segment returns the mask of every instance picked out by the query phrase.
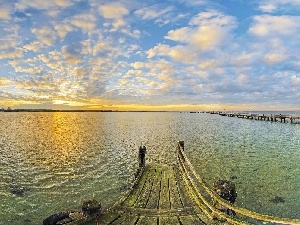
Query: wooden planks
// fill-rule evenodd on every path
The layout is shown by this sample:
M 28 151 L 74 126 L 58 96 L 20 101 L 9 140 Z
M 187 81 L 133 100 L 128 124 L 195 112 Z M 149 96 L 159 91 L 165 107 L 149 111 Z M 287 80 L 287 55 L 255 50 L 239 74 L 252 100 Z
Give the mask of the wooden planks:
M 172 209 L 183 208 L 185 204 L 190 207 L 192 205 L 187 201 L 187 197 L 184 191 L 184 187 L 178 183 L 181 183 L 180 178 L 176 177 L 174 173 L 177 172 L 174 167 L 162 166 L 157 166 L 153 167 L 147 167 L 144 172 L 144 174 L 141 179 L 137 186 L 128 197 L 122 204 L 123 206 L 132 207 L 152 209 Z
M 142 176 L 125 200 L 118 205 L 115 205 L 110 211 L 114 213 L 110 221 L 107 215 L 99 218 L 99 224 L 105 224 L 118 225 L 122 224 L 135 225 L 166 225 L 170 224 L 175 225 L 204 224 L 201 219 L 197 216 L 194 204 L 187 193 L 181 174 L 177 166 L 148 165 L 144 169 Z

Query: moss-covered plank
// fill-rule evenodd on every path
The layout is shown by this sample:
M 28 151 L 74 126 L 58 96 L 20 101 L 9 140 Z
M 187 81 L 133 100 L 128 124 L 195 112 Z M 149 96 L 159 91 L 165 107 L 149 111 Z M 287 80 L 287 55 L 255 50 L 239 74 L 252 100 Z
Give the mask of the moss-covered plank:
M 124 214 L 116 220 L 110 223 L 107 224 L 116 225 L 132 225 L 136 224 L 136 223 L 139 219 L 140 218 L 136 215 L 132 215 L 127 213 L 125 214 Z
M 146 208 L 153 209 L 158 209 L 159 203 L 160 193 L 162 178 L 162 172 L 163 172 L 161 167 L 156 167 L 153 171 L 152 177 L 153 175 L 153 181 L 152 186 L 149 197 L 146 207 Z
M 183 204 L 180 198 L 179 189 L 177 182 L 175 179 L 174 171 L 175 173 L 173 166 L 172 168 L 172 172 L 170 173 L 169 182 L 169 191 L 170 201 L 171 209 L 176 209 L 183 208 Z
M 156 217 L 149 217 L 141 216 L 139 221 L 138 221 L 136 225 L 157 225 L 158 223 L 157 224 L 158 218 Z
M 199 219 L 197 215 L 189 215 L 185 216 L 180 216 L 179 219 L 182 225 L 191 225 L 189 224 L 198 225 L 205 225 L 205 223 L 201 220 Z
M 168 166 L 166 170 L 165 168 L 162 172 L 162 176 L 160 186 L 161 184 L 160 188 L 159 205 L 159 209 L 171 209 L 170 196 L 169 186 L 170 184 L 170 176 L 172 172 Z
M 152 193 L 153 184 L 156 179 L 154 171 L 157 169 L 155 168 L 150 168 L 148 176 L 143 189 L 142 190 L 139 194 L 137 200 L 134 205 L 134 207 L 141 208 L 145 208 Z
M 144 170 L 142 175 L 139 181 L 130 194 L 127 198 L 122 204 L 122 205 L 130 207 L 134 205 L 138 199 L 141 194 L 149 183 L 149 179 L 152 177 L 149 178 L 149 174 L 151 169 L 151 167 L 147 166 Z
M 163 217 L 159 217 L 159 225 L 180 225 L 178 218 L 175 216 L 168 217 L 164 216 Z

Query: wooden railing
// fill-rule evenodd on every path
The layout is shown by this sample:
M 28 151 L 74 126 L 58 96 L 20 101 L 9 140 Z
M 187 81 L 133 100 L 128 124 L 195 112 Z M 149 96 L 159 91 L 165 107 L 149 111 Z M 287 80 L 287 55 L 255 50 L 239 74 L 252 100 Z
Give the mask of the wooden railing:
M 279 217 L 262 214 L 248 210 L 249 209 L 242 208 L 230 203 L 222 198 L 217 194 L 209 188 L 209 187 L 204 181 L 198 174 L 186 156 L 184 150 L 184 142 L 180 141 L 178 144 L 178 162 L 181 173 L 184 180 L 188 189 L 190 195 L 194 200 L 198 207 L 211 219 L 216 218 L 220 220 L 225 220 L 232 224 L 242 225 L 247 224 L 251 224 L 250 220 L 258 224 L 263 222 L 267 222 L 277 224 L 300 225 L 300 220 L 298 219 L 283 218 Z M 223 206 L 236 212 L 238 216 L 230 216 L 223 212 L 218 209 L 214 206 L 214 202 L 217 202 Z

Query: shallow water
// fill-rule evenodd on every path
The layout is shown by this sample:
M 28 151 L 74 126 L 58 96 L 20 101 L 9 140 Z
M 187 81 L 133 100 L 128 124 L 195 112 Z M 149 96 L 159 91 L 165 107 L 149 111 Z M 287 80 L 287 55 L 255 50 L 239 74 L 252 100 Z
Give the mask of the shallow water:
M 299 164 L 300 154 L 300 125 L 285 124 L 224 117 L 218 115 L 170 112 L 140 113 L 129 112 L 93 113 L 50 113 L 0 113 L 0 132 L 0 224 L 21 225 L 32 225 L 41 224 L 43 219 L 53 213 L 69 209 L 79 210 L 83 201 L 94 198 L 102 202 L 103 209 L 111 206 L 124 192 L 132 180 L 136 169 L 138 148 L 141 143 L 147 146 L 147 163 L 173 163 L 176 159 L 176 146 L 178 140 L 184 140 L 186 152 L 199 174 L 210 184 L 220 178 L 233 180 L 237 186 L 238 196 L 236 204 L 263 213 L 286 217 L 299 218 L 300 206 L 300 168 Z M 277 203 L 270 202 L 277 196 L 282 197 L 285 202 Z M 23 188 L 22 195 L 11 192 L 16 187 Z

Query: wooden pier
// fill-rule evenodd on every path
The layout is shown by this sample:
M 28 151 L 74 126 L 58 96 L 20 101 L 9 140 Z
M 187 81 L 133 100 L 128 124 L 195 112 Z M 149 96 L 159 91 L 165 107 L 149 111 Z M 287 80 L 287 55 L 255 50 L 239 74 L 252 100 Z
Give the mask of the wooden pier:
M 96 215 L 84 216 L 80 212 L 70 214 L 70 218 L 74 220 L 67 225 L 101 225 L 105 224 L 114 225 L 120 224 L 129 225 L 197 225 L 207 224 L 209 225 L 228 224 L 260 224 L 264 223 L 273 224 L 300 224 L 300 219 L 295 219 L 281 218 L 257 213 L 234 205 L 223 199 L 206 184 L 195 171 L 185 154 L 184 149 L 184 142 L 180 141 L 178 144 L 178 153 L 177 162 L 170 165 L 143 165 L 143 159 L 140 159 L 140 167 L 131 188 L 110 208 Z M 234 214 L 228 214 L 229 211 L 234 212 Z
M 287 123 L 296 124 L 300 124 L 300 116 L 289 115 L 275 114 L 262 114 L 246 113 L 228 112 L 208 112 L 211 114 L 217 114 L 222 116 L 233 117 L 248 119 L 254 120 L 258 120 L 276 122 Z

